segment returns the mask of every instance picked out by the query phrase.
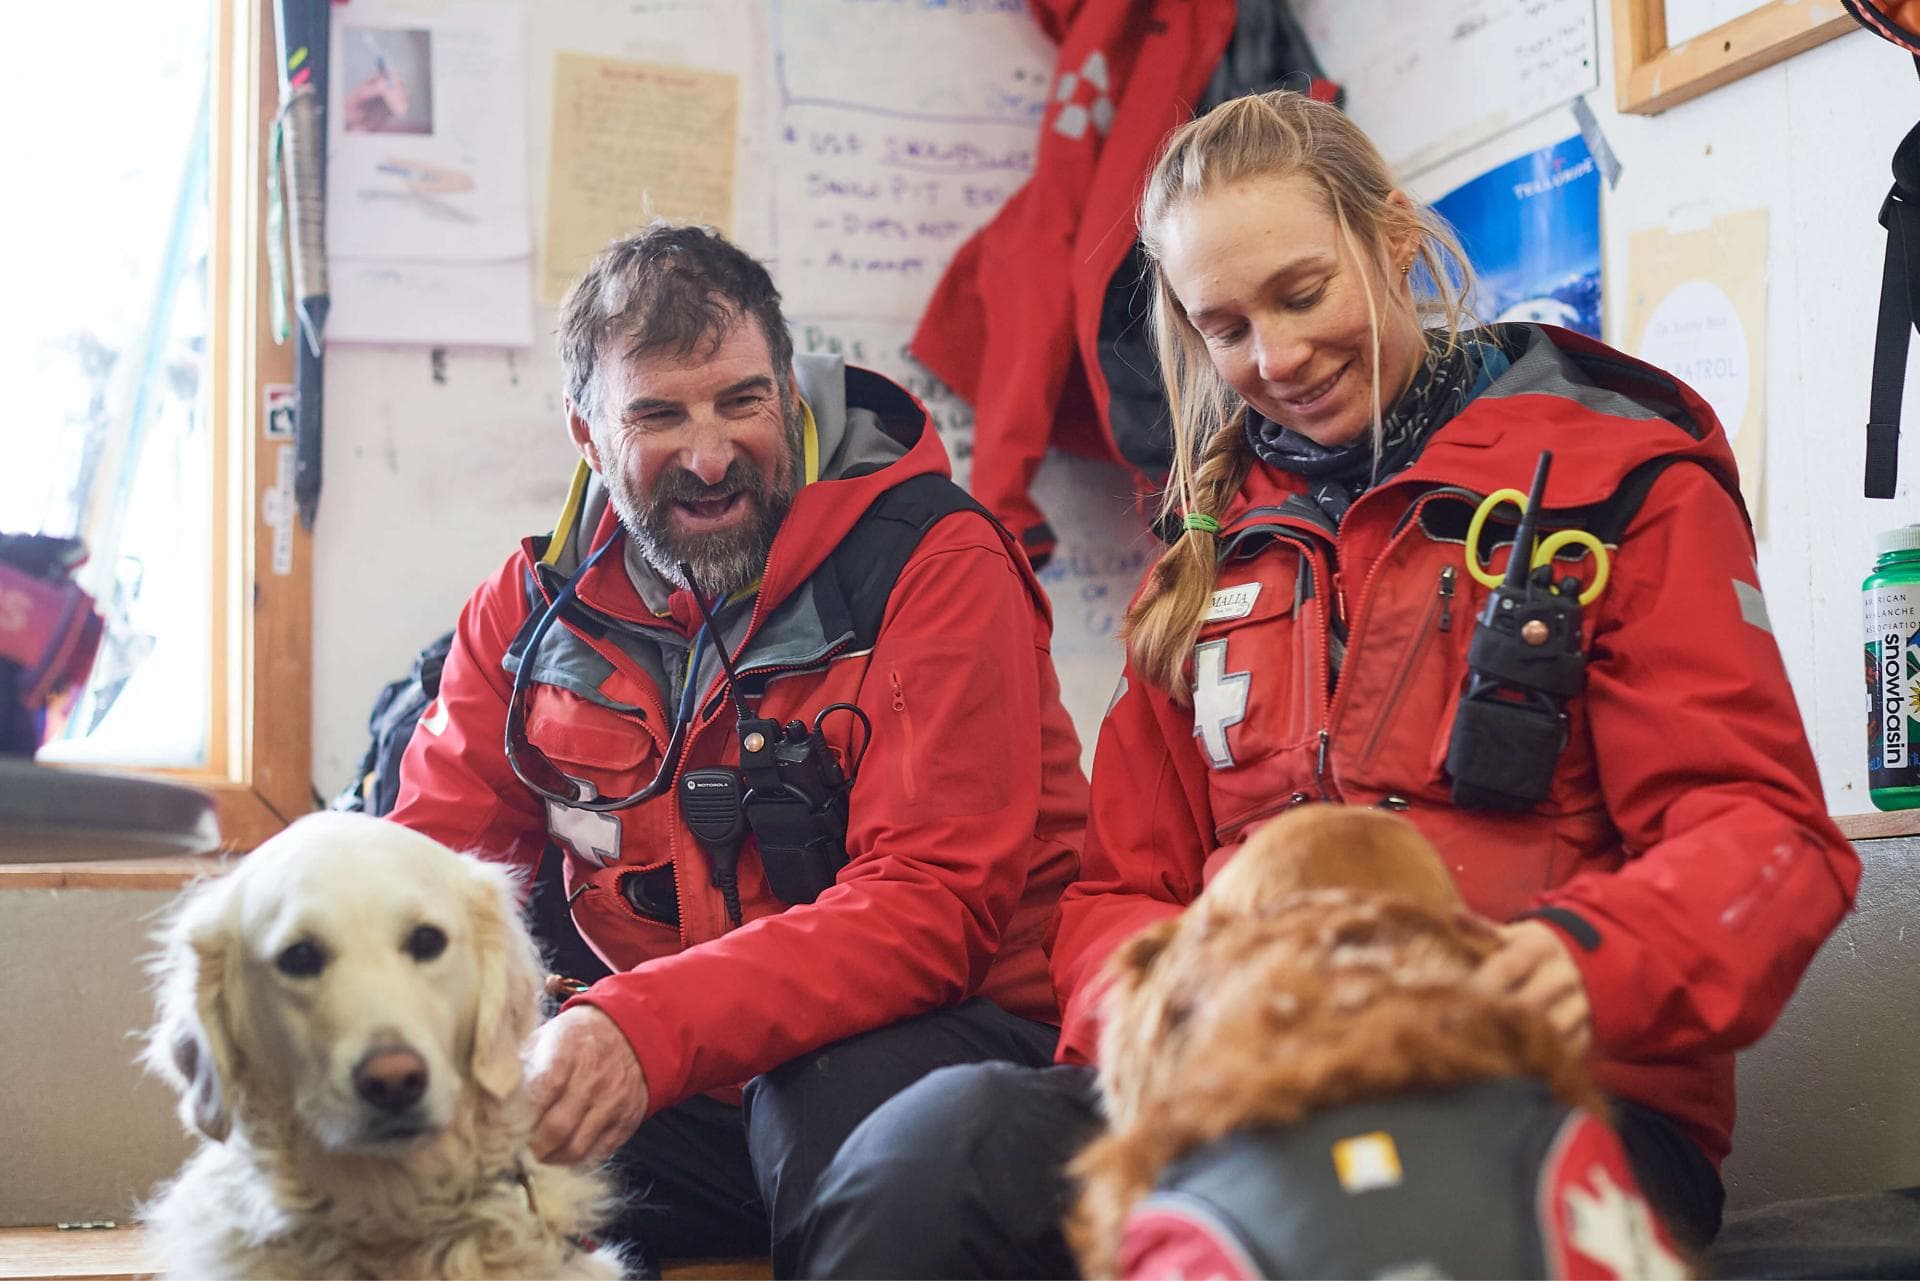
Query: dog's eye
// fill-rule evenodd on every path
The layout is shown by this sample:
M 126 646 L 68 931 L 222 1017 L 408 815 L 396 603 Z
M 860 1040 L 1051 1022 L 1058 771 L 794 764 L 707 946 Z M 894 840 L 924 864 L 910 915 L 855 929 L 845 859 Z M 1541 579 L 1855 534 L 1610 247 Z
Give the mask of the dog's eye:
M 406 940 L 405 949 L 416 961 L 424 962 L 434 959 L 445 950 L 448 940 L 446 934 L 436 926 L 423 924 L 414 928 Z
M 310 941 L 302 940 L 289 946 L 279 953 L 275 960 L 276 969 L 290 977 L 302 978 L 315 976 L 324 968 L 325 956 L 317 945 Z

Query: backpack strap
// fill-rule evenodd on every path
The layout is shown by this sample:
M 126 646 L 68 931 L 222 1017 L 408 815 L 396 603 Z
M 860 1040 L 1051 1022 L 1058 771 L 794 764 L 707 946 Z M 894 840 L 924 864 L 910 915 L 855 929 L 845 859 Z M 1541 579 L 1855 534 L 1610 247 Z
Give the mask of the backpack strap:
M 1911 331 L 1920 320 L 1920 208 L 1920 125 L 1916 125 L 1896 148 L 1892 163 L 1894 182 L 1877 218 L 1888 234 L 1870 388 L 1864 492 L 1868 498 L 1893 498 L 1897 480 L 1899 421 Z M 1881 0 L 1842 0 L 1843 7 L 1861 26 L 1911 55 L 1920 74 L 1920 33 L 1891 17 L 1892 6 Z
M 1707 470 L 1731 497 L 1751 528 L 1751 521 L 1736 482 L 1720 469 L 1699 458 L 1686 455 L 1670 454 L 1645 460 L 1627 472 L 1611 495 L 1600 502 L 1579 508 L 1557 509 L 1544 513 L 1545 528 L 1577 527 L 1591 533 L 1607 546 L 1616 548 L 1660 476 L 1672 465 L 1685 463 L 1700 466 Z
M 1870 498 L 1892 498 L 1896 488 L 1901 408 L 1911 332 L 1920 314 L 1920 280 L 1915 271 L 1920 268 L 1920 126 L 1913 128 L 1896 149 L 1893 164 L 1894 182 L 1880 211 L 1879 222 L 1888 230 L 1871 380 L 1864 491 Z
M 974 512 L 991 524 L 1017 565 L 1024 567 L 1024 554 L 1006 526 L 945 475 L 926 473 L 906 480 L 879 496 L 830 553 L 823 567 L 840 591 L 859 648 L 869 648 L 877 637 L 894 585 L 928 531 L 941 520 L 960 512 Z M 1029 590 L 1037 592 L 1037 586 L 1029 578 Z

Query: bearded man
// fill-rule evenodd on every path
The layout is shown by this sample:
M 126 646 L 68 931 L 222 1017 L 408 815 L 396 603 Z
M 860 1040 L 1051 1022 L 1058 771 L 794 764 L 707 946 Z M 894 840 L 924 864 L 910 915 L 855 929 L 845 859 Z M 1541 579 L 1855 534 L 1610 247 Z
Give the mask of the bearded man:
M 1057 896 L 1076 873 L 1087 789 L 1049 655 L 1050 612 L 1020 548 L 950 482 L 948 459 L 925 409 L 896 384 L 832 358 L 795 357 L 773 281 L 753 259 L 708 229 L 657 224 L 605 250 L 571 291 L 559 317 L 568 429 L 585 462 L 556 530 L 528 540 L 464 607 L 439 690 L 408 747 L 394 819 L 458 849 L 532 869 L 552 843 L 578 930 L 614 972 L 574 995 L 528 1046 L 538 1157 L 560 1163 L 613 1161 L 631 1197 L 618 1229 L 651 1259 L 772 1251 L 776 1275 L 789 1275 L 814 1182 L 848 1133 L 883 1101 L 938 1066 L 975 1061 L 1050 1062 L 1058 1018 L 1041 946 Z

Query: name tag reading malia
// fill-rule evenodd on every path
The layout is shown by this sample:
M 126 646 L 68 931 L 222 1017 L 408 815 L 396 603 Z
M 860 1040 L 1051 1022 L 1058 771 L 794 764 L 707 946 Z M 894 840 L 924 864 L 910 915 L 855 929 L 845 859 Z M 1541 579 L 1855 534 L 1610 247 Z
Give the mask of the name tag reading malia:
M 1255 582 L 1219 589 L 1213 592 L 1209 608 L 1204 619 L 1206 623 L 1244 618 L 1250 614 L 1262 587 L 1262 583 Z

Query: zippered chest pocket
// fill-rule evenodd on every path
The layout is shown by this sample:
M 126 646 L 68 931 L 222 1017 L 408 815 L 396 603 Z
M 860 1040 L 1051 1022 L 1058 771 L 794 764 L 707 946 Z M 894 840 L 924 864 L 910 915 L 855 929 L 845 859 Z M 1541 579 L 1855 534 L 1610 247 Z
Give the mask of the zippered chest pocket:
M 645 784 L 660 768 L 660 749 L 637 714 L 616 711 L 554 686 L 538 685 L 531 695 L 527 725 L 529 742 L 547 756 L 563 774 L 589 787 L 593 797 L 627 795 Z M 656 801 L 608 813 L 598 813 L 550 801 L 545 804 L 549 837 L 589 866 L 603 867 L 622 862 L 663 863 L 672 850 L 667 829 L 673 806 Z
M 1474 599 L 1461 590 L 1462 568 L 1450 560 L 1435 567 L 1428 563 L 1407 575 L 1407 582 L 1428 583 L 1425 592 L 1408 592 L 1374 612 L 1360 644 L 1349 649 L 1350 716 L 1343 717 L 1358 729 L 1357 758 L 1363 767 L 1403 743 L 1421 745 L 1417 757 L 1409 752 L 1406 768 L 1426 754 L 1421 728 L 1448 719 L 1464 666 L 1464 643 L 1472 628 Z M 1352 732 L 1342 725 L 1342 736 Z
M 631 791 L 652 776 L 658 767 L 659 749 L 637 714 L 616 711 L 554 686 L 537 685 L 531 694 L 527 725 L 528 740 L 568 774 L 593 783 L 605 794 L 620 794 L 615 787 Z

